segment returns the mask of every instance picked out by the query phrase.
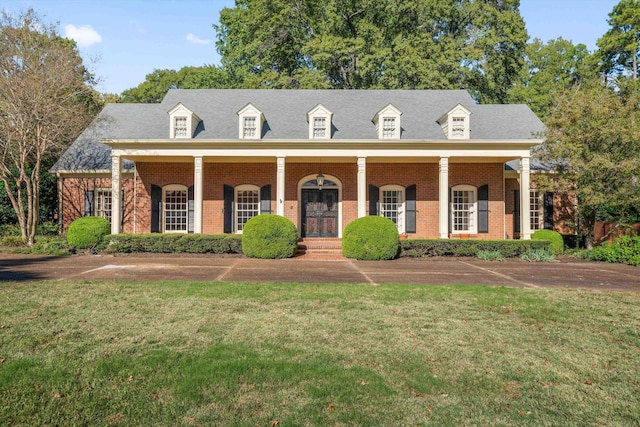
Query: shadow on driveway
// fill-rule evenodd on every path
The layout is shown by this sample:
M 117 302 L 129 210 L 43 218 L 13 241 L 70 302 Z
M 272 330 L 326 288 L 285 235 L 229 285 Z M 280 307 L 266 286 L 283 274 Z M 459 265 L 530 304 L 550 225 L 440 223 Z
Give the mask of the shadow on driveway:
M 48 278 L 44 272 L 43 265 L 59 259 L 57 256 L 41 256 L 37 257 L 31 256 L 24 256 L 22 257 L 0 258 L 0 281 L 30 281 L 47 279 Z

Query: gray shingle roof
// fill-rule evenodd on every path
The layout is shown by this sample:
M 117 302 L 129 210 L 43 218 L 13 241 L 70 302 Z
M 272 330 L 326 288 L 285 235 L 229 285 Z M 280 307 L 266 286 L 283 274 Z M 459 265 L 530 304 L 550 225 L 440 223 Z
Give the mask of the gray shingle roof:
M 103 139 L 168 139 L 170 122 L 167 112 L 180 102 L 203 120 L 193 139 L 238 139 L 238 111 L 250 103 L 264 114 L 263 140 L 308 139 L 307 112 L 320 103 L 333 113 L 333 139 L 378 139 L 372 117 L 389 103 L 401 111 L 401 138 L 407 140 L 446 140 L 445 136 L 437 120 L 459 103 L 471 111 L 470 125 L 471 139 L 524 139 L 537 138 L 543 129 L 542 123 L 526 105 L 477 105 L 465 90 L 248 90 L 240 89 L 204 90 L 170 90 L 160 104 L 108 104 L 89 128 L 84 131 L 53 167 L 51 171 L 90 170 L 110 170 L 110 148 L 99 141 Z M 124 161 L 124 169 L 133 168 L 132 163 Z

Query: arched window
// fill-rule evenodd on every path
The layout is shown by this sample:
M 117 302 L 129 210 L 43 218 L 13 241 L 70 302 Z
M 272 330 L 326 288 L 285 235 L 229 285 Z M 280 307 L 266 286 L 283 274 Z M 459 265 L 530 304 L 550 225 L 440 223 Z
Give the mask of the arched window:
M 163 187 L 163 232 L 168 233 L 188 233 L 188 191 L 187 186 L 175 184 Z
M 260 189 L 258 186 L 250 185 L 241 185 L 236 187 L 234 192 L 235 194 L 235 230 L 238 233 L 242 233 L 244 226 L 248 220 L 260 214 Z
M 450 209 L 452 234 L 461 234 L 466 233 L 473 234 L 477 234 L 477 205 L 476 188 L 469 185 L 459 185 L 452 188 L 451 195 L 451 204 Z
M 379 212 L 380 216 L 386 217 L 397 225 L 399 233 L 405 233 L 405 191 L 404 187 L 393 185 L 388 185 L 380 187 L 380 208 Z

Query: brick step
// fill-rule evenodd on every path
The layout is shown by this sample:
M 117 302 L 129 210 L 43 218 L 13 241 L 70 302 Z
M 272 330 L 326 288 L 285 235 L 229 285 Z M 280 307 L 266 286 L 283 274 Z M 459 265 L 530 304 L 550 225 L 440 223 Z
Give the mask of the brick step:
M 310 250 L 331 249 L 341 250 L 342 244 L 342 240 L 340 239 L 318 238 L 320 239 L 301 239 L 298 243 L 298 249 Z
M 342 253 L 342 240 L 338 238 L 307 238 L 305 239 L 301 239 L 298 243 L 298 248 L 296 257 L 304 259 L 325 260 L 343 260 Z

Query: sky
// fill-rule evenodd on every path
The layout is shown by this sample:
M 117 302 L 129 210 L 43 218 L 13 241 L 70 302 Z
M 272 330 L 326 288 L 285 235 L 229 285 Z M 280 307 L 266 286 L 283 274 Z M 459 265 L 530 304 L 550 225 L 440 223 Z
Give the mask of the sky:
M 100 80 L 97 90 L 106 93 L 119 93 L 144 81 L 146 75 L 157 69 L 179 69 L 186 66 L 218 65 L 220 60 L 215 47 L 216 34 L 212 25 L 218 22 L 220 9 L 234 6 L 234 0 L 0 0 L 0 10 L 15 15 L 32 7 L 47 22 L 59 24 L 59 33 L 76 41 L 83 59 Z M 596 42 L 609 28 L 607 24 L 608 15 L 620 0 L 520 0 L 520 11 L 531 39 L 538 38 L 546 42 L 561 37 L 576 44 L 581 43 L 586 45 L 590 51 L 596 50 Z

